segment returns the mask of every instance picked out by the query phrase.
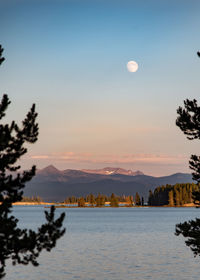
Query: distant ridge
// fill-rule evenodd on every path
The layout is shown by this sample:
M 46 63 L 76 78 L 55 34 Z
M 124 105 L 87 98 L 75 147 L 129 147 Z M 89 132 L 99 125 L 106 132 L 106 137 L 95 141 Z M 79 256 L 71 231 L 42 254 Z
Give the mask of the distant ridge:
M 111 167 L 107 167 L 100 169 L 84 169 L 80 170 L 68 169 L 62 171 L 57 169 L 55 166 L 51 165 L 49 165 L 43 169 L 39 169 L 37 172 L 37 174 L 44 174 L 48 175 L 53 174 L 79 174 L 84 172 L 85 173 L 93 174 L 108 175 L 114 175 L 118 174 L 130 176 L 143 175 L 144 175 L 144 173 L 138 170 L 136 171 L 128 170 L 121 168 Z
M 38 195 L 44 199 L 44 201 L 63 201 L 68 196 L 84 196 L 90 193 L 96 194 L 103 193 L 109 195 L 113 192 L 118 195 L 133 195 L 137 192 L 147 200 L 149 189 L 153 191 L 156 187 L 167 184 L 186 183 L 191 183 L 193 182 L 191 174 L 183 173 L 176 173 L 169 176 L 156 177 L 145 175 L 140 171 L 135 171 L 135 172 L 121 168 L 106 167 L 102 169 L 93 169 L 95 170 L 87 169 L 79 170 L 67 169 L 62 171 L 51 165 L 37 171 L 36 176 L 29 182 L 24 190 L 24 196 L 36 196 Z
M 60 173 L 62 172 L 55 167 L 56 166 L 50 165 L 44 168 L 45 169 L 37 170 L 38 175 L 39 174 L 47 175 Z
M 110 167 L 106 167 L 102 169 L 86 169 L 80 170 L 87 173 L 97 174 L 106 175 L 111 175 L 118 174 L 130 176 L 140 175 L 144 175 L 143 172 L 139 171 L 137 171 L 133 172 L 132 170 L 128 170 L 121 168 Z

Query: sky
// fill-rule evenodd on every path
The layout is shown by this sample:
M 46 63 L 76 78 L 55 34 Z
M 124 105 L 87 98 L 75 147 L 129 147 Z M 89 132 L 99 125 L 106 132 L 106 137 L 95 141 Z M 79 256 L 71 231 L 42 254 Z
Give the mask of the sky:
M 12 103 L 9 108 L 4 122 L 9 122 L 14 119 L 20 123 L 33 103 L 36 103 L 40 133 L 37 143 L 28 146 L 28 152 L 19 163 L 26 169 L 35 163 L 39 169 L 51 164 L 62 170 L 69 169 L 100 168 L 110 166 L 142 171 L 147 175 L 161 176 L 179 172 L 189 172 L 188 161 L 191 154 L 199 154 L 199 140 L 189 141 L 175 124 L 177 115 L 176 111 L 186 98 L 199 100 L 200 86 L 199 78 L 200 62 L 196 54 L 200 46 L 199 28 L 200 24 L 200 1 L 170 0 L 157 1 L 153 0 L 114 0 L 53 0 L 0 0 L 0 43 L 4 49 L 5 62 L 0 66 L 0 94 L 7 93 Z M 126 65 L 131 59 L 139 64 L 138 72 L 133 73 L 128 72 Z

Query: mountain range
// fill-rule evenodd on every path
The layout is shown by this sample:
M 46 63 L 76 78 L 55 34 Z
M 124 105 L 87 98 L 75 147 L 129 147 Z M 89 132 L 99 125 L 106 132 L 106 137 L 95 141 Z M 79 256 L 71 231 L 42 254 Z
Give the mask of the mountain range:
M 189 183 L 193 182 L 191 175 L 186 173 L 177 173 L 169 176 L 157 177 L 149 176 L 140 171 L 134 171 L 117 168 L 108 167 L 101 169 L 92 170 L 88 169 L 80 170 L 68 169 L 61 171 L 51 165 L 43 169 L 37 171 L 36 175 L 26 186 L 24 190 L 24 196 L 40 196 L 45 201 L 63 201 L 68 196 L 84 196 L 91 193 L 96 194 L 100 193 L 108 195 L 114 193 L 117 195 L 133 195 L 137 192 L 147 200 L 148 198 L 148 193 L 151 188 L 152 192 L 156 187 L 167 184 L 185 183 Z
M 137 171 L 133 172 L 132 170 L 128 170 L 121 168 L 106 167 L 102 169 L 95 169 L 93 170 L 89 169 L 85 169 L 81 170 L 81 171 L 92 174 L 110 175 L 118 174 L 131 176 L 140 175 L 144 175 L 143 172 L 139 171 Z

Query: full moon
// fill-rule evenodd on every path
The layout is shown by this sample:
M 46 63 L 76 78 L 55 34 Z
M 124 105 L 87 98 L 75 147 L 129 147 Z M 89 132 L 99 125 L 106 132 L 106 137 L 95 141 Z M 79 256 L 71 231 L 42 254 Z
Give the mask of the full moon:
M 127 68 L 129 72 L 136 72 L 138 69 L 138 64 L 134 61 L 129 61 L 127 64 Z

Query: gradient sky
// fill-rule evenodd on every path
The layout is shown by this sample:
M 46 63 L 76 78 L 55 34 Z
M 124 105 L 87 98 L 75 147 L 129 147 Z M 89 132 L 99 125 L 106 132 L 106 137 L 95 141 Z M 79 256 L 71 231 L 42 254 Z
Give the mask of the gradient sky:
M 36 144 L 28 146 L 29 152 L 21 162 L 23 167 L 28 167 L 35 163 L 39 169 L 53 163 L 59 169 L 101 168 L 106 166 L 121 167 L 142 171 L 147 174 L 159 176 L 179 172 L 189 172 L 188 165 L 190 154 L 194 153 L 199 154 L 199 141 L 189 141 L 175 125 L 176 111 L 186 98 L 199 99 L 200 89 L 199 75 L 200 71 L 200 61 L 195 53 L 200 47 L 200 1 L 169 0 L 165 1 L 140 0 L 136 1 L 86 0 L 56 0 L 52 1 L 40 0 L 0 0 L 0 42 L 4 48 L 5 61 L 0 68 L 0 92 L 8 94 L 12 102 L 7 113 L 7 121 L 14 119 L 21 121 L 32 104 L 36 102 L 40 132 L 39 139 Z M 126 66 L 128 60 L 136 60 L 140 69 L 135 73 L 128 72 Z

